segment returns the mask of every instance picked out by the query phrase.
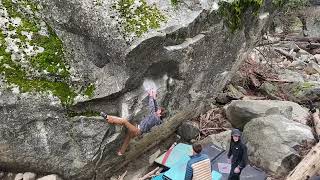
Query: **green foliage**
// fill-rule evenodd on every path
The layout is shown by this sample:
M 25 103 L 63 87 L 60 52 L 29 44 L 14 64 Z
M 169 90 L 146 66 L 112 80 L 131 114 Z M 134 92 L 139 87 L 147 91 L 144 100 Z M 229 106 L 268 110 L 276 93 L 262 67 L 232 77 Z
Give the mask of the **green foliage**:
M 296 85 L 296 86 L 293 90 L 294 95 L 297 96 L 302 92 L 306 90 L 310 89 L 315 86 L 315 84 L 308 82 L 303 82 L 305 83 L 300 83 Z
M 90 98 L 92 97 L 94 92 L 95 88 L 94 84 L 90 84 L 87 88 L 84 93 L 86 95 Z
M 171 0 L 171 4 L 174 6 L 177 6 L 180 1 L 178 0 Z
M 263 3 L 263 0 L 236 0 L 231 3 L 224 1 L 220 1 L 219 4 L 219 8 L 218 12 L 222 17 L 226 26 L 233 32 L 242 28 L 243 27 L 245 16 L 244 18 L 245 13 L 249 10 L 255 14 L 256 15 L 257 15 Z
M 166 19 L 164 15 L 162 15 L 159 9 L 154 5 L 151 6 L 147 5 L 146 1 L 144 0 L 120 0 L 112 7 L 114 8 L 118 11 L 123 22 L 125 32 L 132 32 L 139 36 L 146 32 L 150 29 L 155 29 L 160 27 L 160 23 Z M 135 2 L 139 2 L 136 5 Z

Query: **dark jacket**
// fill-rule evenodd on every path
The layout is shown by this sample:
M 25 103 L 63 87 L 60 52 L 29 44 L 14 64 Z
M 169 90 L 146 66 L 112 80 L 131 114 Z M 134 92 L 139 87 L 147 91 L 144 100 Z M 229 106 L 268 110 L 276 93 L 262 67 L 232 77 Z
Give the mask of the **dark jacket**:
M 186 169 L 185 180 L 192 180 L 193 176 L 193 170 L 192 165 L 196 163 L 204 160 L 209 159 L 209 157 L 205 154 L 197 154 L 190 157 L 192 158 L 188 161 Z M 211 172 L 211 169 L 210 170 Z
M 242 169 L 247 165 L 248 158 L 247 155 L 247 149 L 246 145 L 242 143 L 240 139 L 239 140 L 238 142 L 234 142 L 232 138 L 231 140 L 230 147 L 227 157 L 228 156 L 229 159 L 232 155 L 231 164 L 232 162 L 232 167 L 236 167 L 239 166 L 241 170 Z
M 158 108 L 156 100 L 149 96 L 149 104 L 150 112 L 149 116 L 145 117 L 141 122 L 140 125 L 140 129 L 141 133 L 146 133 L 150 131 L 152 127 L 157 126 L 155 125 L 159 125 L 163 122 L 162 121 L 155 113 L 156 112 Z

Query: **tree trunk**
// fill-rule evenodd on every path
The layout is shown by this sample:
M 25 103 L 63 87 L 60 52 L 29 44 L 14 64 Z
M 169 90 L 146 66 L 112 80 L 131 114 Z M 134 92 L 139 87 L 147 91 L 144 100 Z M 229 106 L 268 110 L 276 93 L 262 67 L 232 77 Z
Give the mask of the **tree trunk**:
M 295 168 L 287 177 L 286 180 L 307 180 L 308 178 L 313 176 L 319 172 L 320 172 L 320 143 L 317 143 L 312 149 L 305 157 Z

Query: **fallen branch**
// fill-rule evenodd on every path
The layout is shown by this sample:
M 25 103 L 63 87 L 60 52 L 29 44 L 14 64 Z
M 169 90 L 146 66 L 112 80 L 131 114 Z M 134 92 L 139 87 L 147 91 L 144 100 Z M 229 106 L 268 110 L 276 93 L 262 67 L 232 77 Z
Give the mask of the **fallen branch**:
M 288 83 L 293 83 L 294 81 L 283 80 L 273 79 L 267 79 L 265 80 L 271 82 L 275 82 Z
M 153 175 L 161 168 L 158 167 L 148 173 L 144 176 L 141 178 L 138 179 L 140 180 L 144 180 L 152 177 L 152 175 Z
M 127 173 L 127 171 L 126 171 L 120 176 L 119 176 L 118 180 L 123 180 Z
M 261 100 L 266 99 L 266 97 L 252 96 L 245 96 L 241 99 L 244 100 Z
M 227 128 L 221 127 L 219 128 L 206 128 L 200 129 L 200 131 L 211 130 L 229 130 Z
M 159 175 L 164 168 L 160 167 L 162 168 L 160 168 L 156 171 L 155 175 Z
M 261 84 L 259 80 L 252 74 L 249 74 L 249 77 L 251 81 L 255 87 L 259 87 Z
M 278 48 L 274 48 L 275 51 L 285 56 L 289 59 L 292 60 L 296 61 L 299 60 L 288 52 L 282 49 Z
M 320 43 L 320 38 L 318 37 L 286 37 L 285 39 L 284 37 L 284 41 L 288 41 L 303 42 L 311 42 Z
M 312 115 L 312 117 L 314 124 L 315 131 L 317 135 L 318 140 L 320 136 L 320 120 L 319 113 L 319 109 L 317 109 L 316 112 L 315 111 Z

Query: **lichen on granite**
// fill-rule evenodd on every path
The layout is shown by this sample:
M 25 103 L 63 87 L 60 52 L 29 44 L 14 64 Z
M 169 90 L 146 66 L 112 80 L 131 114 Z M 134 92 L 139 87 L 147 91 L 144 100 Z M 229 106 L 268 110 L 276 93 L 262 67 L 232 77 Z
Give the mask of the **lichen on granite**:
M 51 92 L 53 95 L 58 97 L 63 105 L 72 104 L 74 98 L 76 94 L 73 88 L 69 83 L 70 74 L 68 70 L 68 66 L 65 60 L 63 52 L 63 44 L 54 31 L 50 26 L 40 19 L 37 14 L 38 8 L 35 4 L 27 0 L 16 1 L 10 0 L 2 0 L 0 3 L 0 70 L 5 79 L 5 81 L 13 87 L 18 86 L 21 92 L 29 92 L 33 91 L 42 92 Z
M 144 33 L 151 29 L 155 29 L 160 27 L 161 22 L 165 22 L 166 18 L 156 6 L 157 5 L 148 5 L 146 1 L 144 0 L 119 0 L 111 7 L 118 12 L 119 20 L 118 22 L 126 35 L 127 36 L 137 36 L 139 37 Z

